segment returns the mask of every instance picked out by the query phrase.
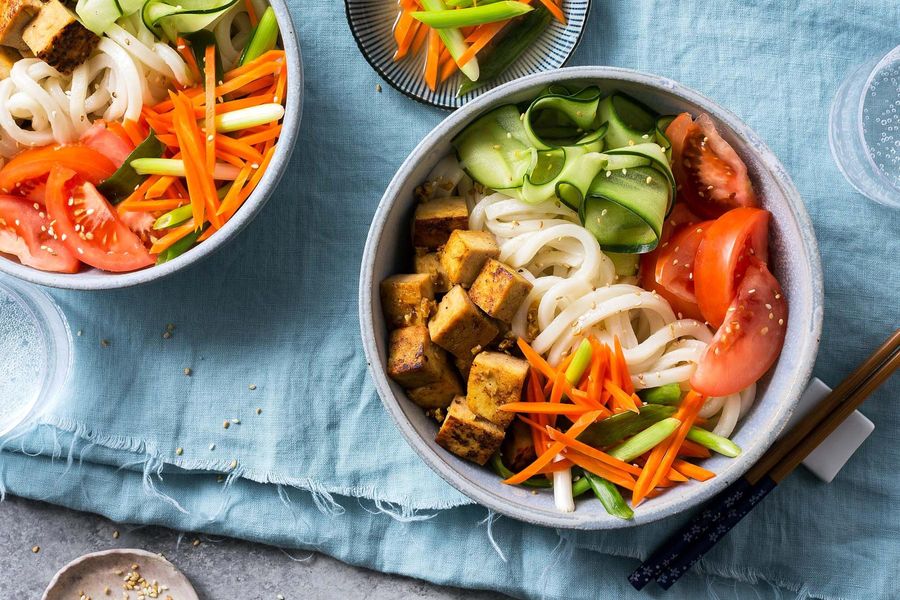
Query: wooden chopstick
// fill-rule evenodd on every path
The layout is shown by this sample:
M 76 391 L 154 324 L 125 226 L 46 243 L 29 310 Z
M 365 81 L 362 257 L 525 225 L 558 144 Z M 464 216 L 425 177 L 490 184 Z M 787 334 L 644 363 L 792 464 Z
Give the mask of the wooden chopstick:
M 900 346 L 900 330 L 897 330 L 856 369 L 846 378 L 812 411 L 783 437 L 777 441 L 755 465 L 743 477 L 753 484 L 771 470 L 827 417 L 858 387 Z
M 783 438 L 746 474 L 719 494 L 681 529 L 677 531 L 629 576 L 629 580 L 636 589 L 642 589 L 649 581 L 656 579 L 663 589 L 668 589 L 753 508 L 816 447 L 845 420 L 868 395 L 893 373 L 900 363 L 900 330 L 898 330 L 828 396 L 806 417 Z M 758 468 L 764 461 L 768 468 Z M 785 440 L 792 440 L 791 445 L 785 444 Z

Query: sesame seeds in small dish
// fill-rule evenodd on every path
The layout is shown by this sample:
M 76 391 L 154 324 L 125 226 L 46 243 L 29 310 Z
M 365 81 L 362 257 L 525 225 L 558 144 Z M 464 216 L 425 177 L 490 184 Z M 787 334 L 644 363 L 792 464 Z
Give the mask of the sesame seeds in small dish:
M 511 7 L 512 11 L 534 9 L 502 21 L 496 21 L 452 30 L 461 34 L 461 55 L 454 59 L 444 43 L 447 37 L 431 34 L 436 31 L 446 32 L 449 28 L 433 29 L 410 15 L 414 13 L 435 12 L 434 7 L 459 8 L 457 14 L 467 7 L 478 8 L 477 4 L 464 0 L 452 0 L 418 3 L 414 0 L 345 0 L 346 16 L 352 33 L 362 54 L 379 75 L 400 92 L 418 101 L 445 109 L 455 109 L 496 86 L 530 74 L 556 69 L 565 65 L 581 40 L 590 8 L 590 0 L 536 0 L 504 4 L 528 6 Z M 437 62 L 429 60 L 437 55 Z

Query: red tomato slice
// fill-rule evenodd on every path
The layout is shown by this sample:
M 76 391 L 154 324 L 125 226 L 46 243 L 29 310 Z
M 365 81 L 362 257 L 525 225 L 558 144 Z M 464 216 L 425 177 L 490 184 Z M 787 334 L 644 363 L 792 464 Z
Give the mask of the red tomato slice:
M 686 301 L 673 294 L 663 286 L 656 281 L 655 275 L 659 256 L 675 230 L 684 225 L 696 223 L 700 220 L 683 204 L 675 204 L 671 213 L 664 223 L 659 246 L 652 252 L 642 255 L 640 270 L 641 279 L 640 284 L 644 289 L 656 292 L 666 300 L 679 318 L 690 318 L 702 321 L 704 320 L 698 306 L 693 301 Z
M 69 249 L 55 237 L 56 233 L 47 216 L 40 208 L 22 198 L 6 195 L 0 195 L 0 253 L 15 255 L 23 265 L 46 271 L 73 273 L 78 271 L 80 264 Z
M 121 222 L 115 211 L 91 183 L 81 181 L 74 171 L 58 166 L 51 171 L 47 186 L 46 202 L 49 215 L 56 222 L 55 227 L 62 241 L 70 248 L 77 258 L 89 265 L 106 271 L 119 272 L 136 270 L 153 264 L 154 260 L 138 237 Z
M 116 169 L 115 165 L 106 157 L 94 150 L 78 144 L 61 146 L 51 146 L 23 151 L 10 160 L 0 171 L 0 193 L 9 193 L 27 195 L 36 184 L 45 179 L 54 165 L 59 165 L 73 171 L 83 179 L 96 184 L 112 175 Z
M 738 284 L 752 256 L 765 264 L 767 260 L 767 251 L 769 212 L 762 209 L 750 208 L 738 208 L 728 212 L 708 226 L 697 250 L 694 262 L 694 287 L 698 304 L 706 320 L 716 327 L 724 321 L 726 312 L 734 298 Z
M 685 301 L 693 304 L 697 303 L 694 282 L 694 263 L 696 252 L 706 230 L 713 222 L 708 221 L 697 223 L 687 223 L 681 226 L 664 245 L 657 260 L 655 272 L 656 281 L 674 295 Z
M 702 356 L 690 382 L 694 390 L 707 396 L 720 397 L 741 391 L 759 379 L 774 364 L 782 349 L 785 337 L 787 316 L 787 304 L 779 284 L 763 262 L 752 258 L 735 297 L 728 310 L 727 318 Z
M 116 168 L 120 167 L 134 149 L 133 144 L 128 140 L 126 140 L 111 131 L 103 123 L 95 123 L 82 135 L 79 141 L 84 145 L 96 151 L 107 158 L 114 164 Z
M 695 213 L 706 218 L 714 218 L 735 207 L 757 206 L 757 200 L 744 163 L 735 151 L 719 134 L 711 118 L 703 113 L 694 122 L 688 113 L 682 113 L 667 127 L 666 134 L 672 145 L 672 167 L 678 188 L 679 198 L 683 199 Z

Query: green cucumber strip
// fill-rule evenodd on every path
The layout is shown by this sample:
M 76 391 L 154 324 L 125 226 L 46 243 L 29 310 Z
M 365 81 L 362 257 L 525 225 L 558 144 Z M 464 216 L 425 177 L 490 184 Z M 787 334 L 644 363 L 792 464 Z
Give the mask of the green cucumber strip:
M 525 128 L 531 142 L 538 149 L 550 149 L 574 144 L 592 129 L 596 119 L 600 95 L 599 88 L 586 88 L 576 95 L 551 94 L 540 96 L 531 103 L 525 113 Z
M 524 183 L 526 174 L 533 162 L 535 151 L 530 145 L 516 105 L 504 105 L 487 113 L 466 127 L 452 142 L 463 168 L 473 179 L 490 188 L 497 190 L 521 187 Z
M 675 119 L 675 115 L 667 115 L 659 118 L 656 123 L 655 138 L 656 142 L 664 151 L 670 164 L 671 162 L 671 143 L 665 132 L 670 124 Z
M 628 277 L 637 275 L 641 258 L 636 254 L 628 254 L 609 252 L 605 252 L 606 256 L 613 262 L 616 274 L 622 277 Z
M 192 216 L 192 206 L 188 203 L 187 205 L 176 208 L 162 215 L 154 222 L 153 227 L 154 230 L 161 230 L 179 225 L 189 220 Z
M 436 29 L 464 27 L 474 26 L 506 20 L 520 16 L 532 11 L 533 7 L 521 2 L 510 0 L 504 0 L 496 2 L 454 10 L 429 11 L 431 10 L 411 12 L 411 16 L 421 22 Z
M 135 190 L 144 180 L 145 176 L 138 173 L 131 165 L 131 161 L 136 159 L 155 158 L 161 157 L 164 149 L 152 130 L 147 137 L 128 156 L 123 164 L 108 178 L 98 185 L 98 189 L 110 203 L 117 204 L 132 194 Z
M 491 467 L 497 475 L 504 479 L 507 479 L 515 474 L 507 468 L 503 462 L 499 452 L 495 452 L 492 456 L 489 462 Z M 520 484 L 527 487 L 540 488 L 547 488 L 552 487 L 551 481 L 543 476 L 535 476 Z
M 729 439 L 715 434 L 699 427 L 692 427 L 689 431 L 686 437 L 690 440 L 695 442 L 711 450 L 728 457 L 733 458 L 741 454 L 742 450 L 739 446 Z
M 634 513 L 631 507 L 627 505 L 618 488 L 613 484 L 607 480 L 590 473 L 585 472 L 584 476 L 588 481 L 595 495 L 604 507 L 608 514 L 626 520 L 633 519 Z
M 670 383 L 659 387 L 649 388 L 638 391 L 639 397 L 644 401 L 651 404 L 674 406 L 681 404 L 682 394 L 679 384 L 675 383 Z
M 580 215 L 583 226 L 595 236 L 604 250 L 623 253 L 641 253 L 653 250 L 658 243 L 668 206 L 669 188 L 668 183 L 658 171 L 650 167 L 634 167 L 615 171 L 607 171 L 594 179 L 588 192 L 588 197 L 581 206 Z
M 610 147 L 615 148 L 632 144 L 639 144 L 650 139 L 651 134 L 655 134 L 656 115 L 652 111 L 636 100 L 624 94 L 615 93 L 603 99 L 599 104 L 598 113 L 599 122 L 609 122 L 608 142 Z
M 632 156 L 636 159 L 644 159 L 657 170 L 663 174 L 669 183 L 670 189 L 669 205 L 666 211 L 667 216 L 674 204 L 676 193 L 676 182 L 668 159 L 662 147 L 652 142 L 628 146 L 608 150 L 607 155 L 621 157 Z
M 640 414 L 629 411 L 619 413 L 591 425 L 576 438 L 580 441 L 597 448 L 605 448 L 619 443 L 625 439 L 640 432 L 649 426 L 673 415 L 677 411 L 674 407 L 658 405 L 645 405 L 640 408 Z
M 206 227 L 205 226 L 190 233 L 173 244 L 168 248 L 159 254 L 157 258 L 157 264 L 161 264 L 170 261 L 184 253 L 196 244 L 198 238 L 202 234 Z
M 542 5 L 538 5 L 535 10 L 519 19 L 505 26 L 501 32 L 500 37 L 479 54 L 480 77 L 478 81 L 463 80 L 457 92 L 457 96 L 463 96 L 493 80 L 507 70 L 527 49 L 531 47 L 541 34 L 546 30 L 552 19 L 551 13 Z M 490 1 L 497 0 L 480 0 L 479 4 L 485 4 Z M 456 0 L 471 3 L 473 0 Z M 449 7 L 452 2 L 447 2 Z
M 113 23 L 123 15 L 122 7 L 114 0 L 78 0 L 75 7 L 75 11 L 83 25 L 88 29 L 98 35 L 102 35 Z
M 239 0 L 147 0 L 143 6 L 141 13 L 142 19 L 146 27 L 159 37 L 164 37 L 173 43 L 180 34 L 192 33 L 204 29 L 235 4 Z
M 633 460 L 656 446 L 676 431 L 681 424 L 680 419 L 669 417 L 654 424 L 607 452 L 609 455 L 627 462 Z
M 215 63 L 216 81 L 221 81 L 224 74 L 224 69 L 219 50 L 216 41 L 215 35 L 210 30 L 201 29 L 201 30 L 188 34 L 184 36 L 189 43 L 193 55 L 197 64 L 202 72 L 205 72 L 205 51 L 207 47 L 211 45 L 216 47 L 215 56 Z
M 457 61 L 468 48 L 463 35 L 459 29 L 455 28 L 446 28 L 442 29 L 435 29 L 452 57 Z M 472 81 L 477 81 L 480 76 L 479 64 L 477 57 L 474 57 L 460 68 L 463 74 Z M 442 0 L 421 0 L 422 7 L 427 11 L 443 11 L 447 10 Z
M 257 58 L 266 52 L 272 50 L 276 46 L 279 32 L 276 16 L 271 6 L 266 8 L 257 25 L 254 29 L 249 42 L 245 47 L 240 58 L 239 65 L 243 65 Z
M 587 194 L 596 175 L 604 169 L 607 162 L 605 155 L 594 152 L 588 152 L 584 146 L 571 146 L 562 149 L 565 154 L 565 161 L 563 166 L 556 177 L 541 184 L 535 184 L 528 175 L 518 195 L 524 201 L 530 203 L 539 203 L 552 198 L 556 196 L 575 211 L 580 207 L 582 198 Z M 539 156 L 548 151 L 538 151 Z

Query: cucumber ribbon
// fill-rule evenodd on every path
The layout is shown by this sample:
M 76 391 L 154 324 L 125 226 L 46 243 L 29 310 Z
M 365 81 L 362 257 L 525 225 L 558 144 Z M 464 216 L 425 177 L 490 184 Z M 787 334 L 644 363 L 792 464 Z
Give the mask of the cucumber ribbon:
M 561 85 L 551 85 L 541 92 L 522 113 L 517 105 L 504 105 L 485 114 L 464 129 L 452 142 L 463 167 L 473 179 L 490 188 L 529 203 L 538 203 L 555 198 L 578 212 L 583 226 L 595 236 L 604 250 L 621 253 L 641 253 L 651 251 L 657 246 L 665 218 L 674 203 L 676 188 L 667 153 L 668 141 L 663 133 L 666 123 L 637 101 L 619 93 L 604 96 L 598 87 L 588 87 L 574 93 Z

